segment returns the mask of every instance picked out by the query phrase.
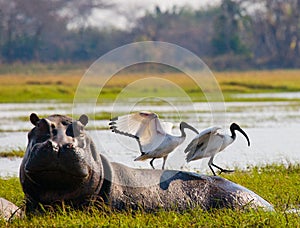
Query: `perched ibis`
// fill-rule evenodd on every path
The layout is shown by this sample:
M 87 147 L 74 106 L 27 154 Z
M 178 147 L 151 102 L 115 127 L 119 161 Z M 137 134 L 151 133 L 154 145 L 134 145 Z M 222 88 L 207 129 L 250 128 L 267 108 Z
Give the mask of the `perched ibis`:
M 244 135 L 248 143 L 248 146 L 250 146 L 250 142 L 248 137 L 246 133 L 242 130 L 238 124 L 232 122 L 230 129 L 231 135 L 218 132 L 220 131 L 221 127 L 211 127 L 204 130 L 192 140 L 186 148 L 184 152 L 187 153 L 186 160 L 188 162 L 195 160 L 201 159 L 206 157 L 210 157 L 208 165 L 214 175 L 216 175 L 212 167 L 213 166 L 221 171 L 219 173 L 226 172 L 233 172 L 233 170 L 227 170 L 222 168 L 218 166 L 213 163 L 214 156 L 218 153 L 222 151 L 228 146 L 234 142 L 236 138 L 236 131 L 238 131 Z

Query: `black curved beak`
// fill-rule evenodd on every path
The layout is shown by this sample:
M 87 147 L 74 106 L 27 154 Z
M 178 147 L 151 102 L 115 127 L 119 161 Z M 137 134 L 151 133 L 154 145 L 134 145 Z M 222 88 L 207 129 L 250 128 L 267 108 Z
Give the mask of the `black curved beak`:
M 197 134 L 199 134 L 198 130 L 197 130 L 193 127 L 185 122 L 181 122 L 182 129 L 183 128 L 187 128 L 193 131 Z
M 250 145 L 250 141 L 246 133 L 245 133 L 240 127 L 235 130 L 239 131 L 242 135 L 243 134 L 247 140 L 248 144 L 249 147 Z

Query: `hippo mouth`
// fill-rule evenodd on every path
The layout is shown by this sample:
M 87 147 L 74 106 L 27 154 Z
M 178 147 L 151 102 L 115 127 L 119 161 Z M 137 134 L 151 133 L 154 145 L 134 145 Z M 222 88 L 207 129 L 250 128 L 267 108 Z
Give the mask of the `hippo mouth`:
M 48 188 L 65 188 L 71 186 L 75 186 L 87 180 L 91 175 L 91 166 L 87 163 L 85 158 L 83 149 L 78 147 L 63 146 L 59 147 L 57 145 L 53 145 L 53 142 L 48 141 L 40 144 L 37 144 L 33 147 L 29 158 L 25 164 L 24 169 L 26 177 L 33 183 L 40 186 L 44 186 Z
M 68 189 L 77 188 L 75 187 L 81 185 L 85 182 L 88 182 L 91 176 L 91 170 L 88 170 L 86 174 L 80 173 L 75 174 L 69 172 L 65 172 L 65 170 L 58 170 L 60 169 L 52 170 L 48 169 L 36 171 L 36 170 L 25 169 L 25 175 L 30 182 L 35 185 L 41 187 L 48 189 Z
M 26 170 L 25 168 L 25 174 L 28 179 L 35 185 L 49 189 L 57 190 L 60 189 L 70 189 L 75 188 L 80 185 L 84 182 L 88 180 L 90 176 L 90 172 L 86 175 L 82 175 L 65 172 L 61 170 L 41 170 L 37 172 L 36 171 Z
M 24 170 L 26 175 L 29 176 L 45 176 L 50 175 L 48 176 L 53 176 L 53 179 L 59 178 L 59 177 L 63 176 L 75 178 L 80 179 L 87 179 L 90 175 L 91 170 L 88 165 L 82 166 L 79 167 L 78 164 L 72 164 L 74 165 L 74 169 L 73 170 L 69 170 L 60 163 L 55 164 L 55 166 L 49 165 L 48 167 L 46 166 L 38 166 L 34 167 L 29 163 L 27 163 Z

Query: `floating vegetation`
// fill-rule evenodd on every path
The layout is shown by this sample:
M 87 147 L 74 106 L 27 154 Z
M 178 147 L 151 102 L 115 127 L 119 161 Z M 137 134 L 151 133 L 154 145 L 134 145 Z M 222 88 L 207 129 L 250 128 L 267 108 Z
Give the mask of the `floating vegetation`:
M 18 157 L 22 158 L 24 156 L 25 152 L 25 150 L 21 148 L 17 148 L 19 149 L 14 149 L 10 151 L 4 152 L 0 152 L 0 158 L 9 158 Z

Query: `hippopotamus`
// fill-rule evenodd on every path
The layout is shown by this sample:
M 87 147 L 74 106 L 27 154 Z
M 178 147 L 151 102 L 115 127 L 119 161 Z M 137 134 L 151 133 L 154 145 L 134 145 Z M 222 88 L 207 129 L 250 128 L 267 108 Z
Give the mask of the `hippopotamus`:
M 104 205 L 117 210 L 130 210 L 141 209 L 145 211 L 155 211 L 160 209 L 181 211 L 197 207 L 207 210 L 215 208 L 230 208 L 234 209 L 255 208 L 261 208 L 265 210 L 273 210 L 272 205 L 256 194 L 248 189 L 221 177 L 202 175 L 196 173 L 177 170 L 156 170 L 131 168 L 119 163 L 109 161 L 103 154 L 98 152 L 92 139 L 85 130 L 88 120 L 87 115 L 81 115 L 78 120 L 64 115 L 55 114 L 45 118 L 40 118 L 34 112 L 30 116 L 30 120 L 34 127 L 28 134 L 28 145 L 20 169 L 20 181 L 25 194 L 26 208 L 27 213 L 37 210 L 41 204 L 44 208 L 62 203 L 78 207 L 83 207 L 92 203 L 96 205 Z

